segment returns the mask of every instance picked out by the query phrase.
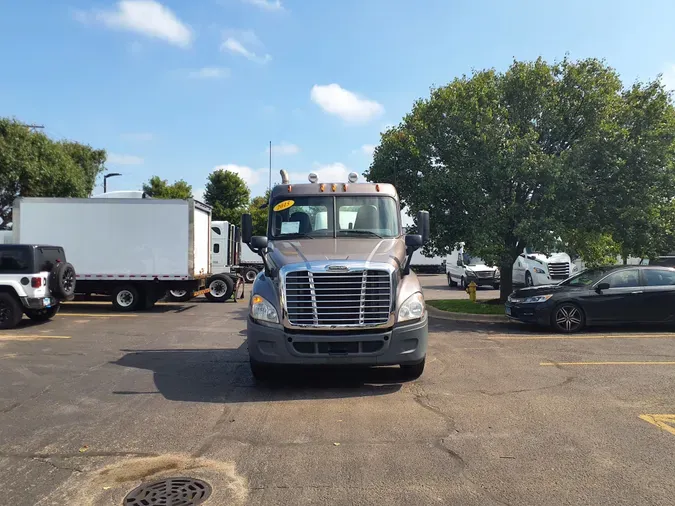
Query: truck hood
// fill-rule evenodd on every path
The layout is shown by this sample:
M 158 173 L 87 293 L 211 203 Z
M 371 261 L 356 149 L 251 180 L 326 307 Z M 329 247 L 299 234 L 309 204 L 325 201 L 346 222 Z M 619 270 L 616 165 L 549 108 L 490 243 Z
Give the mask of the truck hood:
M 405 242 L 401 239 L 353 238 L 339 238 L 322 238 L 269 241 L 269 254 L 275 265 L 279 268 L 289 264 L 335 261 L 340 262 L 368 262 L 388 263 L 399 269 L 405 262 Z
M 527 257 L 531 257 L 533 256 L 538 260 L 543 263 L 569 263 L 571 260 L 567 253 L 554 253 L 548 256 L 542 253 L 534 253 L 532 254 L 528 254 Z
M 466 268 L 471 270 L 475 272 L 484 272 L 486 271 L 491 272 L 497 270 L 496 267 L 491 267 L 484 264 L 478 264 L 474 265 L 467 265 Z

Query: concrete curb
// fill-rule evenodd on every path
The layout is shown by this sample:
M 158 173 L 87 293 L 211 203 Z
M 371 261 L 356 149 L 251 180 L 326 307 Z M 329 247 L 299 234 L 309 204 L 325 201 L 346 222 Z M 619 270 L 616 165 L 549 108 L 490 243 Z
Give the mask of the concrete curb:
M 433 318 L 445 320 L 481 323 L 508 323 L 509 319 L 504 315 L 485 315 L 481 314 L 459 313 L 444 311 L 431 306 L 427 305 L 427 310 L 430 317 Z

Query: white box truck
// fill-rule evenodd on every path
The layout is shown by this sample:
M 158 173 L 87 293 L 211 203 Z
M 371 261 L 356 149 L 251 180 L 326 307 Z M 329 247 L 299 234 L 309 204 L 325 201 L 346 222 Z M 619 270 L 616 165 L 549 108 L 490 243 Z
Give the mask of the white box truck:
M 225 274 L 211 276 L 211 207 L 194 200 L 168 200 L 140 198 L 99 198 L 81 199 L 59 198 L 17 198 L 13 207 L 13 243 L 55 244 L 63 247 L 77 274 L 76 293 L 81 295 L 102 294 L 109 295 L 116 309 L 126 311 L 150 307 L 169 290 L 184 290 L 192 295 L 198 294 L 202 288 L 210 291 L 204 293 L 213 301 L 225 301 L 231 296 L 234 286 L 234 278 Z

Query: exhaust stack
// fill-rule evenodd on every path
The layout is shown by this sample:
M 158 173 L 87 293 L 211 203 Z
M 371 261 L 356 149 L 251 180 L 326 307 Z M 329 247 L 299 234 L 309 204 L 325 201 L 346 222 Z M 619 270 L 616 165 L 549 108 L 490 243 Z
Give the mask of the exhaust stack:
M 287 171 L 282 169 L 281 171 L 280 169 L 280 173 L 282 180 L 282 184 L 288 184 L 290 183 L 288 173 Z

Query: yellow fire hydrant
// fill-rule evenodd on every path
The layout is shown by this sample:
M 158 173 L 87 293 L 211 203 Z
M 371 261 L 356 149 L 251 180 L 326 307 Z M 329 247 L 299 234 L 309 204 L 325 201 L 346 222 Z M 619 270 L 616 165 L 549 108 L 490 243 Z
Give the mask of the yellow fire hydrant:
M 469 294 L 470 299 L 472 302 L 476 302 L 476 295 L 477 285 L 476 283 L 472 281 L 467 287 L 466 289 L 466 293 Z

